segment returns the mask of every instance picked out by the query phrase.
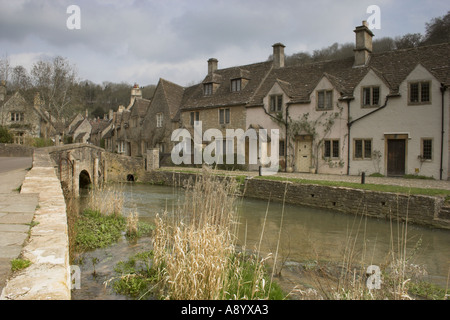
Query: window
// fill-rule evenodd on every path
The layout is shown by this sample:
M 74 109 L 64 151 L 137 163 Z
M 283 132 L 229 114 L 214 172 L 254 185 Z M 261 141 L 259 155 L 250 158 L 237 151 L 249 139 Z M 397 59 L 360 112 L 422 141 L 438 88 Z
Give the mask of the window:
M 190 112 L 190 122 L 191 126 L 194 126 L 195 121 L 199 121 L 199 112 L 197 111 L 193 112 Z
M 371 86 L 373 87 L 364 87 L 362 93 L 362 104 L 364 107 L 377 106 L 379 105 L 380 91 L 380 87 L 376 86 Z
M 11 122 L 17 122 L 24 121 L 24 113 L 15 112 L 11 112 Z
M 409 83 L 409 103 L 412 104 L 426 104 L 431 102 L 431 97 L 430 84 L 429 80 L 424 82 L 417 82 Z
M 422 154 L 421 156 L 422 160 L 432 160 L 432 148 L 433 140 L 431 139 L 422 139 Z
M 211 83 L 208 83 L 204 84 L 204 95 L 207 96 L 212 95 L 213 91 L 213 84 Z
M 217 139 L 216 142 L 216 152 L 221 155 L 224 156 L 228 154 L 233 154 L 233 142 L 232 140 L 222 139 Z
M 339 140 L 325 140 L 324 143 L 324 158 L 339 158 Z
M 371 159 L 372 157 L 372 140 L 368 139 L 355 139 L 354 142 L 354 158 L 357 159 Z
M 284 155 L 285 157 L 285 142 L 282 140 L 280 140 L 279 143 L 279 156 L 283 157 Z
M 118 141 L 118 153 L 124 153 L 125 151 L 125 145 L 124 141 L 120 141 L 119 143 Z
M 234 79 L 232 80 L 231 81 L 231 91 L 233 92 L 237 92 L 241 91 L 241 79 Z
M 332 102 L 333 104 L 332 97 L 332 90 L 322 90 L 317 92 L 317 109 L 320 110 L 328 110 L 332 109 Z
M 274 95 L 270 96 L 270 112 L 281 112 L 282 110 L 283 100 L 283 96 L 281 95 Z
M 158 129 L 160 127 L 162 127 L 163 119 L 163 115 L 162 113 L 158 113 L 156 116 L 157 124 Z
M 20 145 L 24 144 L 24 133 L 22 132 L 16 132 L 14 136 L 14 143 L 17 144 L 22 144 Z
M 165 151 L 165 144 L 161 142 L 159 143 L 157 143 L 155 147 L 157 148 L 155 149 L 158 149 L 160 153 L 164 153 Z
M 230 122 L 230 109 L 228 108 L 226 109 L 219 109 L 219 123 L 222 124 L 229 124 Z

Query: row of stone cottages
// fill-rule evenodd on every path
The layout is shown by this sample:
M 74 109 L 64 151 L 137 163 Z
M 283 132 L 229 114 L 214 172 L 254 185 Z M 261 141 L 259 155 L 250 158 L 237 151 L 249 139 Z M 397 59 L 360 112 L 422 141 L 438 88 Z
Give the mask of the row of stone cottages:
M 88 121 L 86 117 L 79 115 L 69 124 L 66 134 L 72 137 L 74 142 L 88 142 L 103 146 L 109 151 L 131 156 L 145 156 L 148 149 L 159 148 L 161 163 L 170 164 L 170 152 L 176 142 L 171 141 L 172 132 L 178 128 L 186 128 L 193 134 L 194 121 L 201 120 L 203 132 L 211 128 L 221 130 L 226 145 L 226 129 L 247 129 L 252 128 L 279 129 L 280 134 L 279 153 L 281 170 L 291 171 L 357 175 L 362 172 L 396 176 L 416 174 L 442 179 L 449 178 L 450 92 L 447 88 L 450 82 L 450 43 L 372 54 L 372 34 L 365 22 L 354 29 L 356 39 L 354 57 L 285 67 L 284 44 L 273 44 L 273 60 L 219 70 L 217 59 L 209 59 L 207 73 L 202 83 L 188 87 L 183 87 L 161 78 L 151 100 L 143 99 L 140 89 L 136 84 L 131 92 L 130 104 L 110 113 L 107 120 Z M 9 112 L 5 118 L 17 123 L 24 119 L 20 112 Z M 47 121 L 42 117 L 40 128 L 48 131 Z M 256 171 L 257 165 L 248 168 Z
M 355 28 L 356 39 L 354 56 L 350 58 L 291 66 L 284 66 L 284 44 L 273 44 L 273 61 L 219 69 L 217 59 L 208 59 L 208 72 L 202 83 L 189 87 L 183 87 L 161 78 L 151 100 L 142 99 L 138 87 L 133 88 L 131 102 L 127 108 L 122 107 L 114 113 L 111 125 L 102 132 L 106 149 L 132 156 L 146 156 L 146 149 L 158 148 L 167 161 L 175 142 L 171 142 L 171 133 L 178 128 L 187 128 L 193 135 L 193 125 L 196 120 L 202 121 L 203 132 L 211 128 L 220 129 L 226 141 L 226 129 L 243 129 L 256 128 L 279 129 L 280 135 L 279 150 L 281 170 L 304 172 L 314 171 L 320 173 L 357 175 L 362 172 L 396 176 L 407 174 L 417 174 L 446 180 L 449 175 L 449 122 L 450 92 L 447 88 L 450 82 L 450 43 L 372 54 L 372 33 L 364 21 L 361 26 Z

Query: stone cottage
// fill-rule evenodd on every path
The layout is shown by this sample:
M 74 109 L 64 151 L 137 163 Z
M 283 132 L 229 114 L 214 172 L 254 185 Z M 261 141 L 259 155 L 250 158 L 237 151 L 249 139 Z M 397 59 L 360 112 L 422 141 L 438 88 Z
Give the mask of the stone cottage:
M 39 95 L 36 95 L 33 103 L 28 102 L 21 94 L 19 91 L 9 96 L 6 93 L 6 83 L 3 81 L 0 86 L 0 125 L 7 127 L 14 137 L 14 143 L 19 144 L 33 144 L 33 138 L 53 138 L 55 133 L 55 129 L 48 116 L 43 110 L 40 102 Z
M 173 143 L 171 140 L 171 135 L 174 130 L 180 127 L 180 108 L 184 96 L 188 90 L 176 84 L 166 80 L 160 79 L 154 93 L 153 97 L 143 120 L 141 136 L 142 142 L 142 155 L 148 149 L 158 149 L 160 153 L 160 159 L 161 163 L 170 164 L 170 153 L 173 147 Z
M 449 162 L 449 94 L 447 88 L 450 82 L 450 43 L 372 54 L 372 34 L 365 22 L 355 29 L 355 56 L 344 59 L 305 64 L 296 66 L 273 68 L 247 106 L 247 126 L 255 122 L 264 127 L 278 128 L 286 133 L 288 143 L 280 142 L 285 147 L 286 169 L 308 173 L 308 168 L 321 173 L 358 175 L 362 172 L 396 176 L 407 174 L 417 174 L 447 179 Z M 280 112 L 275 118 L 273 112 L 277 107 Z M 274 106 L 274 97 L 282 103 Z

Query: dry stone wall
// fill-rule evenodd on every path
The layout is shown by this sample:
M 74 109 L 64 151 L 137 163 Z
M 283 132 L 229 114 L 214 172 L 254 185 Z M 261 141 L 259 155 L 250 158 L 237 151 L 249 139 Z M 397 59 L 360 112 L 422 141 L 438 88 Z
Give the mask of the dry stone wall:
M 450 220 L 444 219 L 440 216 L 444 202 L 444 198 L 428 196 L 400 194 L 329 186 L 306 184 L 251 178 L 247 178 L 241 188 L 243 196 L 247 197 L 267 200 L 271 199 L 278 202 L 286 201 L 286 203 L 313 207 L 334 210 L 350 214 L 363 214 L 370 217 L 396 221 L 402 221 L 439 228 L 450 229 Z M 173 186 L 183 186 L 189 179 L 196 181 L 197 174 L 193 173 L 173 172 L 157 170 L 147 173 L 144 180 L 149 183 Z

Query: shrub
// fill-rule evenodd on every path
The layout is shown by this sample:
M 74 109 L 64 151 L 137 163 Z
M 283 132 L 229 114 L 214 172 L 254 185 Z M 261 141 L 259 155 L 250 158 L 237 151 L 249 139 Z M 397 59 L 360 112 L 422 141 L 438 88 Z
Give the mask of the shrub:
M 2 126 L 0 126 L 0 143 L 13 143 L 13 136 L 6 127 Z

